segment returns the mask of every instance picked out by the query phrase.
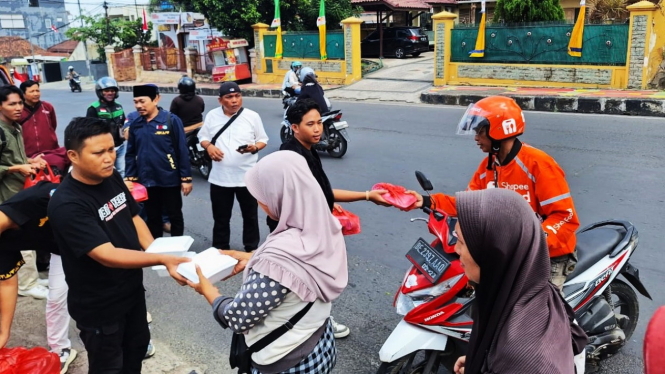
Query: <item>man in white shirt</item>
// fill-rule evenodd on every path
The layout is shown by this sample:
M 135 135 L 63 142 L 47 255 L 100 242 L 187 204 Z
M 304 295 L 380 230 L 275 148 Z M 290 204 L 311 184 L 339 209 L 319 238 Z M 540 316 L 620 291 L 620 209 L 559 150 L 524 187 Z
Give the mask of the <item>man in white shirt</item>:
M 210 192 L 214 222 L 213 235 L 213 247 L 223 249 L 230 249 L 230 222 L 235 197 L 239 202 L 243 218 L 243 242 L 246 252 L 257 249 L 260 238 L 258 220 L 258 202 L 249 192 L 244 182 L 245 173 L 258 162 L 257 152 L 266 146 L 268 138 L 258 113 L 242 107 L 242 93 L 236 82 L 224 82 L 220 87 L 219 103 L 220 107 L 212 110 L 207 114 L 203 125 L 198 134 L 199 142 L 214 162 L 208 181 L 211 183 Z

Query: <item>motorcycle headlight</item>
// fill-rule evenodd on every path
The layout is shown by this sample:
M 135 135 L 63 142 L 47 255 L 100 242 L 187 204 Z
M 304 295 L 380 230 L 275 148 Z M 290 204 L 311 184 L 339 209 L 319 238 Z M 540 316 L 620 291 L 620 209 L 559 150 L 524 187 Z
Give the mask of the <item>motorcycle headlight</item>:
M 396 312 L 401 315 L 406 315 L 414 308 L 432 300 L 437 297 L 442 295 L 450 290 L 465 274 L 459 274 L 440 283 L 432 287 L 420 290 L 407 294 L 400 293 L 396 302 Z

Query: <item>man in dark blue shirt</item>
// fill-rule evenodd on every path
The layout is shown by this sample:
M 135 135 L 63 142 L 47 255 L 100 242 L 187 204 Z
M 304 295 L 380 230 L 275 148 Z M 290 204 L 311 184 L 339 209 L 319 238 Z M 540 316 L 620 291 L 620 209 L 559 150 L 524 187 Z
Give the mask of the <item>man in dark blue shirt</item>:
M 192 191 L 192 175 L 182 121 L 176 116 L 158 107 L 160 96 L 157 86 L 153 85 L 134 86 L 134 103 L 139 116 L 130 115 L 129 132 L 126 157 L 126 173 L 125 180 L 143 184 L 147 189 L 149 198 L 144 204 L 148 219 L 147 224 L 154 238 L 163 236 L 162 210 L 166 210 L 172 226 L 171 236 L 182 236 L 184 232 L 184 221 L 182 211 L 182 194 L 186 196 Z

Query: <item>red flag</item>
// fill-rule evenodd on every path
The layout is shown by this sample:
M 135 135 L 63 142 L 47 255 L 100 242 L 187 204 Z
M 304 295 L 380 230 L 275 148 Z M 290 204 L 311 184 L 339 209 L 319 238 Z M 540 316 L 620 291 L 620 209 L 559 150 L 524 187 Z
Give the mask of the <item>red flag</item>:
M 148 31 L 148 27 L 147 20 L 146 16 L 145 9 L 143 9 L 143 21 L 142 30 L 145 34 Z
M 58 31 L 59 30 L 55 27 L 56 26 L 52 24 L 51 27 L 52 30 L 57 33 Z

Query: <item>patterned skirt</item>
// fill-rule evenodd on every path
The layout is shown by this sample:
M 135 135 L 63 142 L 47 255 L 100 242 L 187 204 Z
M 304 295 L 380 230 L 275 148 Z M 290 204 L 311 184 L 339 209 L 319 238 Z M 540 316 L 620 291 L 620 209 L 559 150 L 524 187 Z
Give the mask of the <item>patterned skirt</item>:
M 294 367 L 288 370 L 282 372 L 279 374 L 326 374 L 331 373 L 336 363 L 336 348 L 332 323 L 329 318 L 326 330 L 315 347 L 312 352 Z M 252 368 L 252 374 L 261 374 L 257 369 Z

